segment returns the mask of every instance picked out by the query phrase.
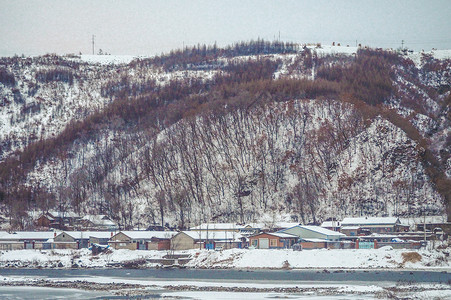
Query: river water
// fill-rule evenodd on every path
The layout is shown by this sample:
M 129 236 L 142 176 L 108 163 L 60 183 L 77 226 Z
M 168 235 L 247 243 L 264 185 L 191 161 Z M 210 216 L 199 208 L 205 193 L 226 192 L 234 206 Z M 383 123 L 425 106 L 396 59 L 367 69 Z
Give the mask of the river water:
M 36 279 L 42 278 L 74 281 L 80 279 L 84 280 L 88 279 L 97 282 L 148 282 L 152 284 L 156 282 L 166 282 L 163 284 L 197 284 L 201 285 L 227 284 L 233 286 L 273 286 L 284 285 L 319 286 L 348 285 L 360 287 L 371 286 L 392 286 L 398 284 L 451 284 L 451 273 L 446 272 L 424 271 L 346 270 L 342 271 L 332 270 L 328 271 L 322 270 L 214 270 L 190 269 L 78 269 L 2 269 L 0 275 L 6 277 Z M 169 291 L 162 288 L 156 288 L 151 294 L 141 298 L 154 298 L 167 297 L 181 299 L 268 299 L 280 297 L 286 297 L 290 299 L 374 299 L 374 294 L 345 294 L 324 296 L 312 294 L 308 295 L 302 294 L 280 294 L 217 292 L 205 292 L 201 291 L 191 292 L 184 291 L 180 292 Z M 0 299 L 121 299 L 106 292 L 96 292 L 73 289 L 28 287 L 21 287 L 1 286 L 0 291 Z

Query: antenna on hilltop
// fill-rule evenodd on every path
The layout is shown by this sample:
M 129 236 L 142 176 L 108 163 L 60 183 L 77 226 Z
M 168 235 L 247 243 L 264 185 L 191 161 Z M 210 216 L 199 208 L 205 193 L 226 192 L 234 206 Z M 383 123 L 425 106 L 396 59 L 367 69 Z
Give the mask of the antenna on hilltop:
M 95 35 L 92 35 L 92 54 L 94 55 L 95 54 L 94 49 L 95 49 L 94 45 L 95 47 Z
M 404 48 L 403 44 L 404 46 L 404 40 L 402 40 L 402 45 L 401 49 L 403 50 Z

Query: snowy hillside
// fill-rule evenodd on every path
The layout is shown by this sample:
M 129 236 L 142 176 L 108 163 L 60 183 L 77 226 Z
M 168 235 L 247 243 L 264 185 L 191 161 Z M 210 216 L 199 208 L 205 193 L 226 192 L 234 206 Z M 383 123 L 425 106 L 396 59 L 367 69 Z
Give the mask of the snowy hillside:
M 227 49 L 199 48 L 155 58 L 109 57 L 65 57 L 1 58 L 0 159 L 5 165 L 0 186 L 5 203 L 4 209 L 18 215 L 18 227 L 31 223 L 19 210 L 43 210 L 51 206 L 81 212 L 106 214 L 127 228 L 138 224 L 165 223 L 182 228 L 203 221 L 247 222 L 268 219 L 317 223 L 328 218 L 363 214 L 405 216 L 446 214 L 446 175 L 451 174 L 449 101 L 450 97 L 450 60 L 422 54 L 419 64 L 415 55 L 403 57 L 391 52 L 364 50 L 352 47 L 322 46 L 295 47 L 288 45 L 255 43 Z

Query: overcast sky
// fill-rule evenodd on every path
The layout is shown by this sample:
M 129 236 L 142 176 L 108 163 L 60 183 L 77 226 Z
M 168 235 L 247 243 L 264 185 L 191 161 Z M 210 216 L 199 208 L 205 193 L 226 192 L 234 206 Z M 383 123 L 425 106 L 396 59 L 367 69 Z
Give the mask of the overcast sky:
M 280 34 L 281 40 L 304 43 L 313 42 L 329 43 L 333 41 L 354 46 L 356 42 L 375 47 L 396 48 L 401 46 L 401 40 L 405 40 L 405 46 L 416 50 L 436 48 L 441 49 L 451 49 L 451 0 L 406 1 L 386 0 L 369 1 L 357 0 L 338 1 L 328 0 L 266 1 L 262 0 L 250 1 L 243 0 L 201 1 L 194 0 L 184 1 L 163 0 L 159 1 L 131 0 L 123 1 L 85 0 L 64 1 L 0 0 L 0 57 L 18 54 L 33 55 L 49 53 L 92 53 L 91 36 L 95 35 L 95 52 L 100 48 L 109 53 L 115 54 L 154 55 L 187 45 L 201 43 L 224 45 L 239 41 L 261 38 L 272 40 Z

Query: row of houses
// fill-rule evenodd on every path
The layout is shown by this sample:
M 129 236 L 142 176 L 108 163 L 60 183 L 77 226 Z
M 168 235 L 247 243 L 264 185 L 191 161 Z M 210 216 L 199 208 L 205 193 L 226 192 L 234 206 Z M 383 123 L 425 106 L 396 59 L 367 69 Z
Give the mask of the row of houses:
M 108 231 L 41 231 L 39 232 L 27 231 L 10 233 L 6 232 L 0 232 L 0 250 L 38 249 L 74 249 L 87 248 L 94 244 L 103 245 L 108 245 L 116 249 L 145 250 L 166 250 L 170 249 L 171 239 L 178 232 L 170 231 L 122 231 L 118 232 Z
M 163 231 L 159 230 L 141 231 L 62 231 L 18 232 L 14 233 L 0 232 L 0 249 L 4 250 L 23 249 L 76 249 L 89 247 L 93 244 L 108 245 L 115 249 L 150 250 L 222 249 L 239 248 L 276 249 L 298 247 L 303 249 L 326 248 L 374 248 L 385 245 L 408 248 L 420 246 L 419 240 L 435 238 L 432 232 L 412 232 L 397 218 L 371 218 L 345 218 L 342 222 L 334 221 L 324 222 L 321 226 L 307 225 L 301 225 L 297 223 L 278 223 L 266 224 L 254 223 L 243 225 L 232 223 L 206 223 L 192 227 L 186 231 Z

